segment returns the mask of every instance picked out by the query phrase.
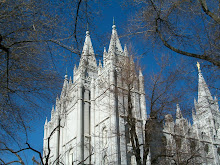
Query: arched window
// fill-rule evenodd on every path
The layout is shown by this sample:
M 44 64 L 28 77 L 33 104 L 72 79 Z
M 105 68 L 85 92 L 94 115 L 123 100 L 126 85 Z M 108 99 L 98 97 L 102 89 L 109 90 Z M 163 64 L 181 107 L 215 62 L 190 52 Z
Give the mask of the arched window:
M 162 152 L 166 152 L 167 142 L 167 140 L 165 136 L 162 136 L 161 142 L 162 140 L 162 147 L 161 145 Z
M 205 144 L 204 149 L 205 153 L 208 154 L 209 152 L 209 148 L 208 144 Z
M 104 165 L 108 165 L 109 164 L 108 161 L 106 153 L 103 158 L 102 164 Z
M 196 142 L 194 140 L 190 140 L 190 148 L 193 153 L 196 149 Z
M 182 141 L 181 137 L 175 137 L 175 140 L 177 149 L 181 149 L 182 145 Z
M 220 156 L 220 147 L 218 147 L 217 150 L 218 155 Z
M 107 143 L 108 143 L 107 130 L 106 126 L 105 125 L 102 129 L 102 143 L 103 147 L 106 147 Z
M 74 162 L 73 157 L 73 152 L 72 148 L 69 152 L 69 165 L 73 165 L 73 160 Z
M 127 122 L 125 125 L 125 134 L 126 142 L 129 143 L 130 143 L 130 139 L 129 126 Z
M 205 133 L 206 132 L 201 132 L 202 139 L 204 137 Z
M 167 145 L 167 141 L 165 136 L 162 136 L 162 142 L 165 147 Z

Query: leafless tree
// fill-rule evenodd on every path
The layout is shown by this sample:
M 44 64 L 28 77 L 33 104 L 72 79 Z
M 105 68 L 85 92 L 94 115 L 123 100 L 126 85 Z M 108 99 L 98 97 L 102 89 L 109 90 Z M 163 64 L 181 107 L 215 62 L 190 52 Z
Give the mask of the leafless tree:
M 56 92 L 61 83 L 57 70 L 56 62 L 56 58 L 71 58 L 53 52 L 68 51 L 78 57 L 81 40 L 79 36 L 82 32 L 81 28 L 86 29 L 86 24 L 91 23 L 93 19 L 92 14 L 91 3 L 87 1 L 77 0 L 65 2 L 57 1 L 44 1 L 44 2 L 36 0 L 32 1 L 26 1 L 20 0 L 16 1 L 10 0 L 9 1 L 0 1 L 0 17 L 1 21 L 0 34 L 0 53 L 1 57 L 0 68 L 0 83 L 1 87 L 0 92 L 0 129 L 2 133 L 0 136 L 0 141 L 4 142 L 8 139 L 17 140 L 18 136 L 17 132 L 24 133 L 29 129 L 28 123 L 35 117 L 41 113 L 40 109 L 43 109 L 42 104 L 49 101 Z
M 52 160 L 51 159 L 52 154 L 51 153 L 52 148 L 51 147 L 51 141 L 56 132 L 63 128 L 63 126 L 58 122 L 59 124 L 54 128 L 46 139 L 44 139 L 46 142 L 47 146 L 44 150 L 42 155 L 42 153 L 43 152 L 39 151 L 32 147 L 30 143 L 28 142 L 25 143 L 26 145 L 27 146 L 18 150 L 15 150 L 8 146 L 6 143 L 2 142 L 0 143 L 2 146 L 0 150 L 0 152 L 5 152 L 10 154 L 16 157 L 14 157 L 9 161 L 5 160 L 2 158 L 0 158 L 0 162 L 4 164 L 7 164 L 18 163 L 22 165 L 25 165 L 25 163 L 24 159 L 22 155 L 22 152 L 27 151 L 31 151 L 37 154 L 37 160 L 34 156 L 32 159 L 33 163 L 35 163 L 39 165 L 46 165 L 53 164 L 60 165 L 64 165 L 62 158 L 65 155 L 58 155 L 58 157 Z M 95 152 L 91 152 L 91 154 L 83 160 L 81 161 L 71 162 L 74 164 L 80 165 L 81 164 L 91 157 L 94 153 Z M 66 151 L 64 154 L 70 150 L 74 150 L 75 148 L 73 147 Z
M 182 71 L 181 66 L 172 66 L 171 70 L 170 65 L 169 56 L 162 56 L 158 61 L 159 68 L 157 73 L 153 73 L 145 79 L 147 83 L 146 84 L 146 91 L 147 107 L 149 115 L 148 118 L 141 123 L 138 116 L 135 113 L 135 106 L 133 101 L 135 89 L 140 89 L 141 87 L 139 83 L 141 81 L 138 75 L 139 68 L 137 64 L 133 62 L 133 58 L 128 57 L 121 62 L 117 65 L 119 78 L 118 79 L 119 82 L 116 87 L 114 92 L 118 94 L 118 97 L 122 96 L 128 99 L 123 100 L 127 103 L 124 104 L 125 114 L 125 119 L 128 125 L 127 134 L 131 143 L 132 149 L 136 159 L 136 164 L 146 164 L 148 160 L 148 153 L 151 152 L 151 163 L 156 164 L 164 162 L 165 160 L 173 155 L 166 153 L 167 148 L 167 144 L 164 140 L 164 118 L 166 114 L 174 115 L 176 110 L 176 105 L 189 91 L 181 89 L 181 88 L 178 84 L 185 78 L 184 74 L 188 72 L 188 70 Z M 139 129 L 143 127 L 144 142 L 139 138 L 140 134 Z M 190 156 L 190 160 L 194 158 L 199 155 L 192 153 L 186 153 Z M 185 109 L 184 114 L 189 115 L 189 109 Z M 176 152 L 171 153 L 176 156 Z M 180 135 L 183 137 L 185 135 Z
M 220 24 L 219 9 L 219 1 L 215 0 L 200 0 L 196 1 L 184 0 L 169 0 L 165 1 L 161 0 L 139 0 L 131 2 L 138 11 L 134 17 L 131 22 L 132 25 L 130 30 L 131 34 L 137 34 L 146 37 L 148 41 L 156 41 L 156 44 L 163 45 L 174 52 L 181 55 L 203 60 L 208 62 L 215 66 L 220 67 L 219 42 L 219 28 Z

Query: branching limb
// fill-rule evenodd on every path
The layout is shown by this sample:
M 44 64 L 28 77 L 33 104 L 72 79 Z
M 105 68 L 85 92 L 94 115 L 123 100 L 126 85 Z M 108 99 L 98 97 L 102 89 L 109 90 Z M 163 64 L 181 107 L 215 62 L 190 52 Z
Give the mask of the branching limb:
M 219 24 L 220 24 L 220 17 L 211 12 L 208 8 L 206 2 L 206 0 L 199 0 L 199 1 L 204 12 L 209 16 L 216 22 Z

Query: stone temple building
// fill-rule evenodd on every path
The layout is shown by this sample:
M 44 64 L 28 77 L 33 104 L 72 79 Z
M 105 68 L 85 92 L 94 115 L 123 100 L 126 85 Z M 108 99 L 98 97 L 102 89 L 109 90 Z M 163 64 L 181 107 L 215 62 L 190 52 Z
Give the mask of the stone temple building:
M 139 73 L 133 72 L 133 79 L 130 81 L 130 72 L 122 67 L 128 57 L 128 51 L 125 45 L 123 50 L 115 26 L 113 24 L 111 38 L 108 51 L 104 48 L 103 57 L 103 65 L 100 61 L 98 67 L 89 32 L 87 30 L 79 66 L 74 68 L 73 75 L 73 80 L 66 75 L 64 81 L 61 96 L 56 98 L 56 106 L 52 108 L 50 121 L 46 121 L 44 127 L 44 144 L 43 149 L 44 161 L 49 160 L 49 164 L 63 164 L 67 165 L 78 164 L 90 164 L 99 165 L 118 164 L 125 165 L 136 164 L 136 160 L 132 150 L 132 146 L 129 139 L 128 128 L 126 117 L 129 113 L 127 107 L 129 107 L 129 97 L 132 104 L 132 114 L 136 120 L 136 130 L 140 144 L 144 144 L 144 131 L 143 126 L 147 119 L 146 104 L 144 88 L 144 79 L 140 70 Z M 192 164 L 212 164 L 216 165 L 220 164 L 220 114 L 217 98 L 213 99 L 199 68 L 199 82 L 198 101 L 195 100 L 195 110 L 193 110 L 193 125 L 182 116 L 179 106 L 177 106 L 176 119 L 174 122 L 172 115 L 166 115 L 164 125 L 162 138 L 165 148 L 164 152 L 167 156 L 159 164 L 173 164 L 187 161 Z M 154 150 L 152 145 L 147 156 L 147 160 L 146 164 L 150 165 Z M 124 80 L 123 68 L 129 76 Z M 127 66 L 127 68 L 133 65 L 132 57 Z M 143 153 L 143 148 L 141 147 L 140 153 Z
M 165 116 L 165 124 L 163 128 L 164 139 L 166 142 L 166 154 L 172 157 L 166 158 L 167 162 L 177 163 L 182 162 L 190 164 L 219 165 L 220 163 L 220 115 L 218 102 L 217 97 L 213 98 L 209 90 L 207 85 L 201 72 L 199 63 L 197 63 L 198 69 L 198 100 L 194 99 L 194 105 L 195 107 L 192 111 L 192 117 L 193 125 L 187 119 L 183 118 L 179 105 L 177 105 L 176 116 L 175 123 L 173 120 L 172 116 L 169 114 Z

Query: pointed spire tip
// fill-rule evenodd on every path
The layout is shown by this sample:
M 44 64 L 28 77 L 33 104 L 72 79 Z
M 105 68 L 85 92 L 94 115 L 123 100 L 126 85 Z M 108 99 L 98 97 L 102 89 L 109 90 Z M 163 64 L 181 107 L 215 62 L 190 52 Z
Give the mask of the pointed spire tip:
M 139 76 L 143 77 L 142 71 L 140 67 L 139 70 Z
M 47 116 L 45 122 L 44 126 L 46 127 L 48 123 L 47 118 Z
M 179 119 L 183 117 L 180 109 L 179 104 L 176 104 L 177 109 L 176 110 L 176 118 Z
M 99 62 L 99 67 L 102 67 L 102 64 L 100 59 Z
M 115 29 L 116 28 L 114 16 L 113 19 L 113 24 L 112 28 Z
M 89 31 L 89 25 L 87 21 L 87 31 Z

